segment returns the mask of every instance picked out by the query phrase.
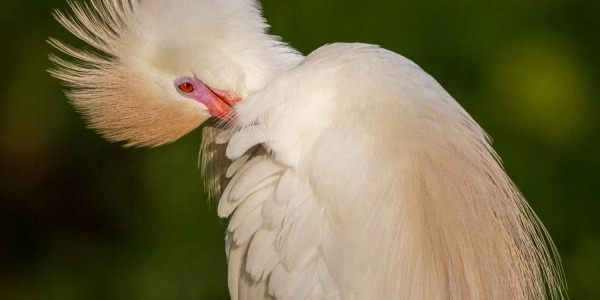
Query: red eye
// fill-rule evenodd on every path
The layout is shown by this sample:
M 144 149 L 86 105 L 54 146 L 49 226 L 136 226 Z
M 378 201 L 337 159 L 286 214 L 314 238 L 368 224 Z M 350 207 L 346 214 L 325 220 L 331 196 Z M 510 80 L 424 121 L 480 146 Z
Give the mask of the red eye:
M 186 93 L 190 93 L 194 91 L 194 85 L 192 83 L 188 82 L 183 82 L 185 83 L 181 83 L 178 87 L 182 92 Z

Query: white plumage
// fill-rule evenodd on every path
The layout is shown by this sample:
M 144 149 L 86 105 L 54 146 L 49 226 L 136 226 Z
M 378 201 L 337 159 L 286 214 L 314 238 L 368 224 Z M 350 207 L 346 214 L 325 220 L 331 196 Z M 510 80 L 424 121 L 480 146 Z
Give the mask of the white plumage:
M 232 299 L 520 299 L 563 298 L 563 278 L 557 254 L 545 229 L 502 169 L 484 131 L 440 85 L 410 60 L 377 46 L 362 44 L 334 44 L 321 47 L 304 58 L 265 32 L 266 26 L 255 3 L 249 0 L 121 1 L 95 0 L 92 9 L 75 6 L 75 22 L 59 13 L 58 18 L 68 29 L 104 54 L 90 54 L 52 41 L 60 49 L 76 59 L 75 64 L 54 58 L 61 68 L 52 73 L 75 88 L 70 97 L 94 127 L 111 140 L 126 141 L 132 145 L 157 145 L 169 142 L 188 132 L 212 115 L 224 120 L 205 127 L 203 138 L 203 168 L 211 193 L 220 196 L 218 214 L 229 219 L 226 241 L 229 269 L 229 287 Z M 205 84 L 211 99 L 191 93 Z M 213 100 L 229 113 L 225 116 L 211 104 Z
M 559 297 L 560 280 L 552 251 L 546 249 L 547 234 L 522 197 L 502 170 L 484 132 L 438 83 L 410 61 L 396 54 L 372 45 L 358 44 L 334 44 L 322 47 L 309 55 L 296 67 L 275 79 L 259 92 L 248 97 L 235 107 L 237 123 L 226 153 L 233 159 L 260 143 L 267 151 L 256 155 L 235 174 L 220 201 L 225 204 L 238 203 L 232 219 L 250 204 L 256 212 L 257 197 L 263 197 L 262 213 L 244 215 L 260 237 L 274 231 L 277 236 L 272 250 L 257 254 L 238 250 L 245 247 L 253 248 L 264 240 L 236 240 L 238 227 L 230 226 L 229 235 L 234 237 L 229 254 L 243 257 L 232 259 L 251 273 L 255 256 L 270 255 L 272 260 L 280 259 L 269 277 L 269 293 L 277 297 L 289 298 L 290 286 L 302 286 L 302 290 L 322 295 L 321 289 L 343 299 L 432 299 L 436 298 L 537 299 L 545 296 L 544 279 L 548 280 L 551 296 Z M 247 187 L 241 189 L 247 198 L 240 200 L 238 186 L 262 186 L 256 192 Z M 236 281 L 231 283 L 252 290 L 247 281 Z M 230 208 L 221 216 L 229 216 Z

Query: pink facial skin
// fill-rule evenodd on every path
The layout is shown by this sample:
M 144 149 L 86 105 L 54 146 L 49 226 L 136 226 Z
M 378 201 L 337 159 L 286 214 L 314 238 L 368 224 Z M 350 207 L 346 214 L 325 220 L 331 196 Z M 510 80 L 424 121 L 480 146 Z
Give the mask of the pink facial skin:
M 231 93 L 226 91 L 216 89 L 212 89 L 204 84 L 201 80 L 191 77 L 180 77 L 174 81 L 174 86 L 179 93 L 185 97 L 199 102 L 205 105 L 211 115 L 227 122 L 232 122 L 231 118 L 229 114 L 233 106 L 242 99 Z

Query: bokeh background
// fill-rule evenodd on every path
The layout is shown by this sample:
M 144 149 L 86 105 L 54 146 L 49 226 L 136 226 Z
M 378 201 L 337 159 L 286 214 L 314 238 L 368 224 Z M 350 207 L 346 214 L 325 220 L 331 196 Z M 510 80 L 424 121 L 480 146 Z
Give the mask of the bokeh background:
M 226 267 L 223 236 L 226 222 L 217 218 L 215 204 L 207 201 L 197 166 L 200 132 L 196 131 L 172 144 L 154 149 L 126 149 L 104 141 L 86 127 L 62 95 L 63 87 L 45 71 L 50 65 L 47 56 L 52 50 L 45 41 L 50 35 L 77 44 L 51 17 L 51 10 L 67 8 L 66 0 L 3 0 L 0 9 L 0 299 L 226 299 Z M 491 135 L 507 169 L 553 237 L 562 256 L 571 299 L 600 299 L 600 18 L 600 1 L 567 0 L 489 1 L 360 1 L 322 0 L 290 1 L 264 0 L 264 13 L 272 27 L 271 33 L 281 36 L 305 54 L 324 44 L 338 41 L 375 43 L 409 57 L 437 79 Z

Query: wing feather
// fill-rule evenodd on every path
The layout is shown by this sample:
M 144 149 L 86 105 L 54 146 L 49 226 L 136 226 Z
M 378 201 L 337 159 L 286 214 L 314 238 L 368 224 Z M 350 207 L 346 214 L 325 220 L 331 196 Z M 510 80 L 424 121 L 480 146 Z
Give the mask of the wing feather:
M 256 207 L 246 215 L 246 216 L 241 222 L 240 226 L 233 228 L 228 228 L 233 234 L 233 241 L 238 245 L 246 243 L 253 235 L 262 225 L 261 211 L 261 207 Z
M 250 156 L 249 154 L 246 154 L 233 161 L 226 171 L 226 178 L 230 178 L 249 160 Z
M 256 282 L 263 280 L 266 276 L 270 274 L 274 267 L 280 262 L 280 258 L 279 254 L 276 250 L 274 244 L 277 235 L 277 231 L 261 228 L 254 236 L 247 253 L 246 270 Z
M 261 130 L 259 126 L 255 125 L 251 125 L 240 129 L 237 134 L 233 135 L 229 141 L 226 154 L 229 158 L 234 159 L 238 158 L 245 153 L 252 147 L 258 144 L 266 142 L 266 137 L 263 130 Z
M 275 197 L 265 201 L 263 208 L 263 214 L 264 224 L 269 228 L 273 230 L 280 227 L 286 214 L 286 204 L 276 203 Z
M 247 169 L 247 171 L 243 173 L 233 185 L 228 195 L 228 200 L 234 202 L 239 200 L 253 190 L 259 189 L 262 185 L 267 184 L 274 180 L 268 180 L 272 177 L 277 178 L 281 176 L 272 176 L 282 171 L 281 166 L 273 162 L 274 161 L 264 159 L 256 163 L 253 168 Z
M 262 189 L 250 195 L 240 203 L 239 207 L 237 207 L 236 212 L 230 219 L 228 227 L 230 231 L 237 229 L 246 218 L 252 213 L 256 210 L 261 210 L 256 213 L 262 213 L 262 208 L 264 200 L 262 196 L 263 192 L 271 194 L 273 193 L 272 189 Z
M 229 206 L 233 204 L 229 200 L 229 196 L 233 187 L 235 186 L 237 182 L 247 170 L 251 168 L 253 165 L 258 163 L 262 159 L 259 157 L 254 157 L 247 162 L 242 165 L 238 172 L 235 173 L 228 183 L 221 196 L 219 203 L 218 214 L 222 217 L 228 217 L 230 213 L 226 213 L 234 210 Z
M 291 285 L 291 283 L 297 281 L 301 274 L 297 271 L 288 271 L 282 264 L 278 264 L 274 269 L 271 275 L 269 282 L 269 293 L 276 298 L 280 299 L 285 296 Z

